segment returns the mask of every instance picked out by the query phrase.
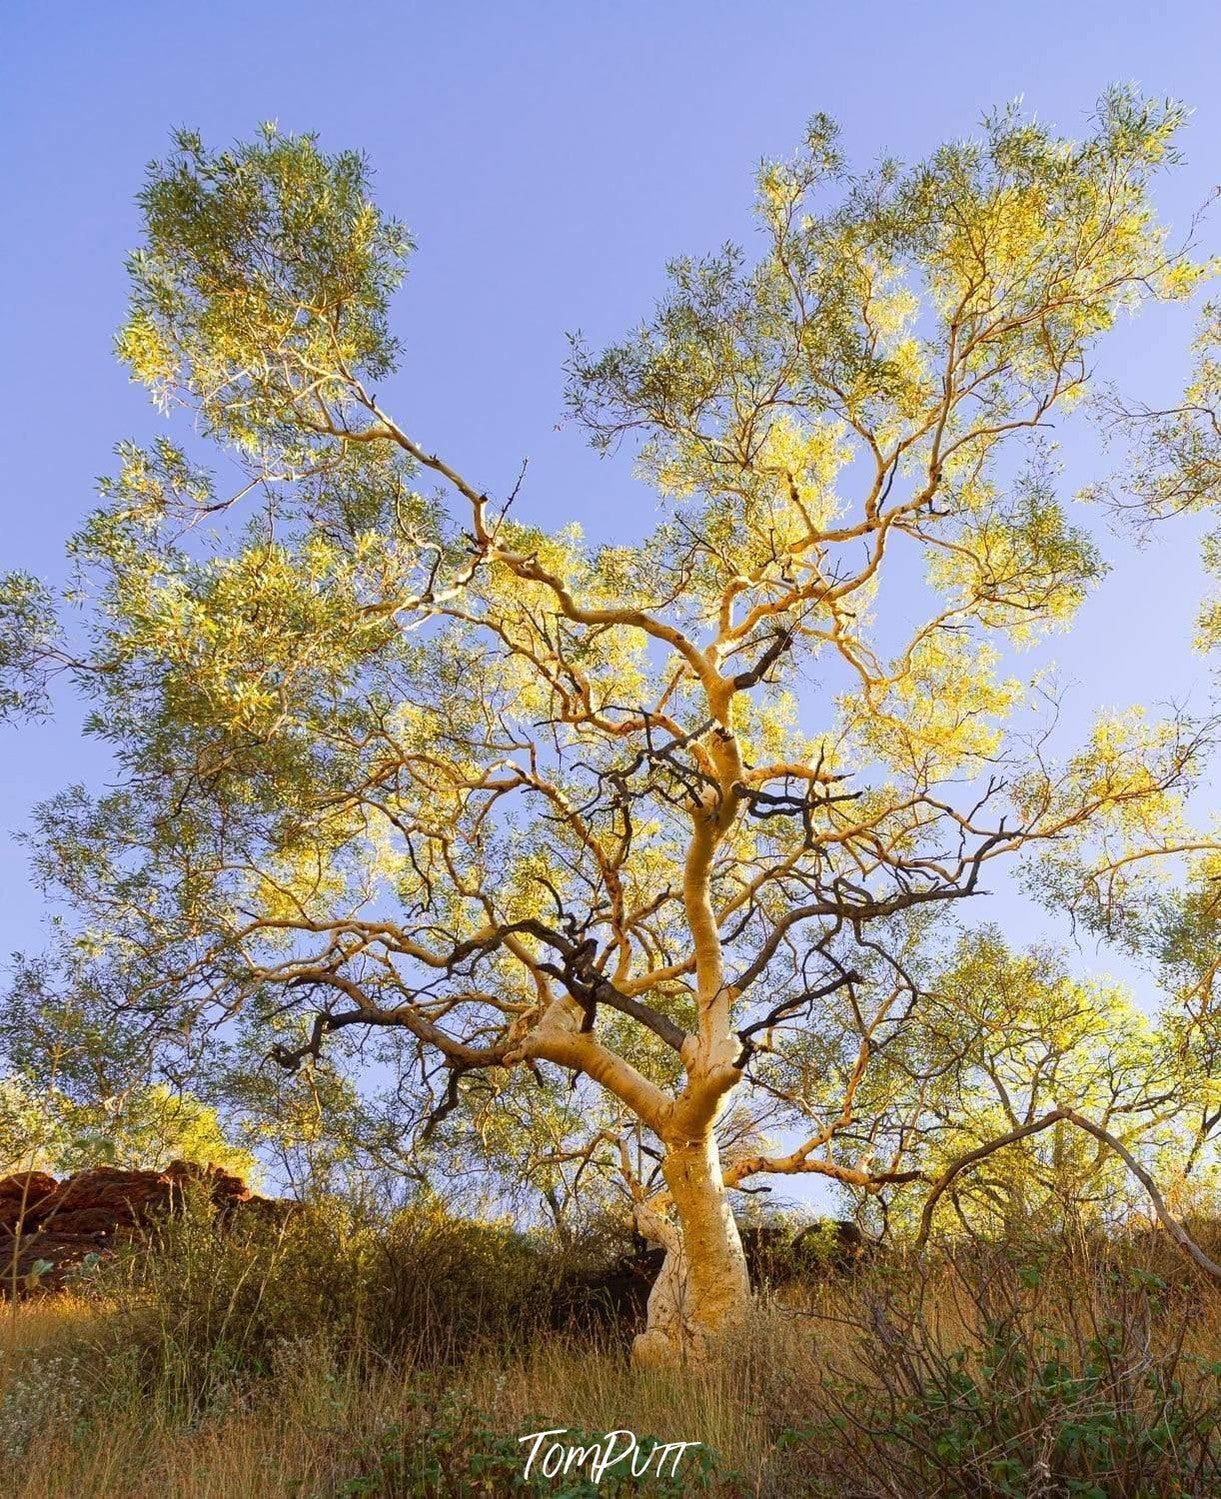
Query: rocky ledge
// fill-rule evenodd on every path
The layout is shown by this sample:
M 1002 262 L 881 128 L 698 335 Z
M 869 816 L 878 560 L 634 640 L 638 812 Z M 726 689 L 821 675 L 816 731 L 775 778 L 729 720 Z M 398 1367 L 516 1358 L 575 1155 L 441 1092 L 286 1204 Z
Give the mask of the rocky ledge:
M 0 1294 L 56 1289 L 92 1256 L 108 1258 L 119 1243 L 132 1238 L 182 1208 L 189 1193 L 204 1193 L 222 1218 L 251 1209 L 279 1214 L 287 1205 L 253 1195 L 242 1179 L 218 1167 L 175 1161 L 161 1171 L 98 1166 L 59 1181 L 43 1172 L 27 1172 L 0 1178 Z

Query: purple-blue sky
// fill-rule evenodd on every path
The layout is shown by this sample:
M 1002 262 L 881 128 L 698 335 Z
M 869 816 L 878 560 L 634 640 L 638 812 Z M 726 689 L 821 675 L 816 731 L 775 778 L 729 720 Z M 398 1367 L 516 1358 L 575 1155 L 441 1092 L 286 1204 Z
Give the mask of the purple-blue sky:
M 124 255 L 138 240 L 134 199 L 146 160 L 164 152 L 171 126 L 189 124 L 221 144 L 273 118 L 286 130 L 318 129 L 325 147 L 364 146 L 375 163 L 380 201 L 407 221 L 420 246 L 397 310 L 407 359 L 386 400 L 408 427 L 492 491 L 506 489 L 527 454 L 531 470 L 520 513 L 549 522 L 578 517 L 594 535 L 646 515 L 650 501 L 622 462 L 600 462 L 560 420 L 565 331 L 581 327 L 595 343 L 615 336 L 648 310 L 667 257 L 748 235 L 753 166 L 761 155 L 787 154 L 815 109 L 839 118 L 849 155 L 864 166 L 886 151 L 910 157 L 973 129 L 983 111 L 1020 93 L 1039 115 L 1075 131 L 1106 84 L 1127 78 L 1195 105 L 1185 168 L 1163 184 L 1163 211 L 1181 226 L 1221 177 L 1221 8 L 1188 0 L 1158 16 L 1148 3 L 780 3 L 473 3 L 164 3 L 129 0 L 86 8 L 10 0 L 0 19 L 0 157 L 8 226 L 0 241 L 0 409 L 5 429 L 0 564 L 62 577 L 64 540 L 84 515 L 117 439 L 151 435 L 156 415 L 113 358 L 110 342 L 125 307 Z M 1206 669 L 1185 650 L 1202 586 L 1194 533 L 1184 526 L 1143 552 L 1108 541 L 1117 566 L 1055 653 L 1071 683 L 1070 721 L 1083 724 L 1096 706 L 1206 695 Z M 51 724 L 0 730 L 0 953 L 43 946 L 41 902 L 9 837 L 35 800 L 74 780 L 104 777 L 105 757 L 79 736 L 80 713 L 66 700 Z M 1102 366 L 1133 393 L 1164 402 L 1182 382 L 1190 314 L 1162 310 L 1120 330 Z M 1064 431 L 1067 488 L 1101 472 L 1094 439 L 1079 425 Z M 1037 930 L 1034 915 L 1008 894 L 1003 908 L 1022 936 Z M 1217 221 L 1204 228 L 1207 248 L 1221 248 Z

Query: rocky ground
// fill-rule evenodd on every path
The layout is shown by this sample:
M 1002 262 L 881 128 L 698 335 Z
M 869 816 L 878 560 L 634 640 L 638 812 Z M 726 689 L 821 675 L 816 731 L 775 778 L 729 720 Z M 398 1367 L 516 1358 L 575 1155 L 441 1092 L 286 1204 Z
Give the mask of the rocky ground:
M 253 1194 L 242 1179 L 219 1168 L 175 1161 L 162 1171 L 96 1166 L 59 1181 L 43 1172 L 27 1172 L 0 1178 L 0 1293 L 56 1289 L 92 1256 L 110 1257 L 118 1244 L 137 1235 L 182 1206 L 189 1191 L 205 1192 L 222 1218 L 239 1211 L 282 1211 L 286 1205 Z

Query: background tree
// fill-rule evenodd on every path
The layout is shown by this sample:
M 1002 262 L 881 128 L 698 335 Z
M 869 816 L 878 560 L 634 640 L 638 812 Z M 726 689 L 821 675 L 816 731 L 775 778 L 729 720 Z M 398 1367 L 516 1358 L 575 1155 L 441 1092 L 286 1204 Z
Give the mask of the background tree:
M 1160 967 L 1163 985 L 1176 1001 L 1167 1021 L 1192 1124 L 1185 1176 L 1194 1179 L 1215 1168 L 1213 1149 L 1221 1122 L 1221 1103 L 1216 1080 L 1221 1071 L 1218 977 L 1221 972 L 1221 836 L 1215 826 L 1210 834 L 1183 837 L 1180 849 L 1188 865 L 1180 888 L 1169 889 L 1141 859 L 1106 866 L 1079 887 L 1086 896 L 1080 913 L 1094 929 L 1117 935 L 1131 953 L 1150 959 Z M 1193 345 L 1194 364 L 1178 404 L 1162 407 L 1131 401 L 1114 388 L 1104 393 L 1098 404 L 1111 429 L 1129 441 L 1125 468 L 1092 492 L 1149 538 L 1159 524 L 1182 515 L 1205 515 L 1221 509 L 1221 305 L 1212 300 L 1202 308 Z M 1221 645 L 1221 598 L 1216 590 L 1201 603 L 1194 647 L 1211 654 Z M 1214 582 L 1221 577 L 1221 530 L 1203 534 L 1202 561 Z
M 81 913 L 81 947 L 121 967 L 127 1008 L 176 1038 L 242 1017 L 288 1070 L 345 1041 L 404 1080 L 402 1129 L 426 1135 L 511 1068 L 580 1098 L 554 1153 L 616 1158 L 642 1230 L 668 1249 L 636 1354 L 644 1363 L 700 1352 L 746 1315 L 747 1269 L 725 1191 L 765 1174 L 812 1172 L 873 1192 L 911 1173 L 900 1159 L 860 1159 L 850 1144 L 862 1081 L 921 1001 L 902 959 L 912 921 L 977 894 L 990 863 L 1054 844 L 1082 866 L 1174 847 L 1182 793 L 1201 769 L 1209 734 L 1193 722 L 1108 721 L 1058 765 L 1001 658 L 1069 621 L 1103 563 L 1060 506 L 1038 431 L 1085 390 L 1089 351 L 1124 309 L 1191 289 L 1197 277 L 1155 221 L 1149 184 L 1172 161 L 1182 111 L 1112 92 L 1079 143 L 1008 110 L 915 167 L 849 174 L 828 121 L 816 118 L 798 156 L 759 173 L 760 257 L 735 248 L 672 266 L 669 294 L 636 336 L 600 355 L 573 350 L 571 408 L 602 446 L 634 435 L 668 514 L 650 535 L 587 547 L 575 525 L 550 534 L 515 518 L 520 482 L 497 499 L 390 414 L 386 391 L 399 352 L 386 321 L 410 241 L 371 201 L 364 161 L 277 133 L 217 154 L 188 132 L 150 173 L 121 354 L 168 414 L 185 406 L 198 434 L 244 471 L 236 491 L 221 491 L 185 445 L 124 446 L 100 507 L 72 543 L 92 634 L 73 668 L 121 770 L 118 789 L 95 798 L 73 787 L 37 813 L 35 864 Z M 846 1013 L 858 1041 L 833 1113 L 789 1085 L 810 1019 Z M 49 647 L 26 648 L 45 618 L 26 591 L 10 662 L 46 662 Z M 769 1150 L 756 1138 L 762 1109 L 807 1131 L 792 1149 Z
M 250 1180 L 258 1170 L 254 1156 L 231 1143 L 215 1109 L 189 1094 L 175 1093 L 162 1083 L 111 1098 L 80 1103 L 51 1086 L 32 1087 L 22 1079 L 11 1076 L 0 1079 L 0 1174 L 36 1170 L 64 1176 L 102 1164 L 160 1172 L 177 1159 L 219 1167 Z
M 102 971 L 93 968 L 64 974 L 43 962 L 19 964 L 0 1008 L 0 1175 L 35 1169 L 63 1175 L 101 1164 L 160 1170 L 176 1159 L 220 1166 L 248 1178 L 257 1171 L 255 1157 L 236 1140 L 228 1120 L 223 1125 L 216 1106 L 190 1091 L 150 1054 L 137 1034 L 105 990 Z
M 901 1142 L 904 1158 L 934 1181 L 959 1158 L 1032 1123 L 1063 1102 L 1071 1102 L 1143 1159 L 1167 1185 L 1182 1174 L 1196 1142 L 1183 1114 L 1206 1096 L 1196 1070 L 1183 1067 L 1175 1037 L 1180 1009 L 1170 1011 L 1171 1029 L 1161 1029 L 1115 984 L 1073 980 L 1062 954 L 1047 948 L 1014 954 L 995 927 L 966 933 L 947 954 L 935 953 L 916 1013 L 870 1073 L 860 1114 L 871 1122 L 875 1137 Z M 943 1197 L 934 1226 L 943 1231 L 991 1234 L 1015 1243 L 1072 1226 L 1116 1224 L 1140 1202 L 1142 1190 L 1110 1147 L 1064 1120 L 986 1158 Z M 889 1226 L 913 1227 L 921 1213 L 923 1189 L 915 1182 L 880 1197 Z

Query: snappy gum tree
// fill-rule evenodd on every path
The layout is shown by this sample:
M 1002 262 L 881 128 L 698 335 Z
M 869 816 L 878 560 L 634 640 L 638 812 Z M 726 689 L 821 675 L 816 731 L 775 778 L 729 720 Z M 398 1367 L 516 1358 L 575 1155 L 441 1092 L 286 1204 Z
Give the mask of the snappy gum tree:
M 872 1057 L 918 1002 L 897 935 L 905 921 L 973 895 L 989 862 L 1054 843 L 1086 860 L 1173 844 L 1178 792 L 1196 768 L 1202 740 L 1191 724 L 1108 721 L 1059 769 L 1004 721 L 1022 707 L 1022 688 L 999 673 L 1001 653 L 1067 621 L 1103 567 L 1092 543 L 1065 518 L 1032 438 L 1085 388 L 1089 351 L 1122 311 L 1195 282 L 1155 221 L 1147 188 L 1172 155 L 1181 111 L 1112 93 L 1079 143 L 1009 111 L 917 166 L 848 176 L 828 122 L 816 118 L 796 159 L 760 171 L 760 257 L 736 249 L 672 266 L 670 294 L 638 334 L 600 356 L 574 351 L 571 406 L 602 443 L 635 433 L 667 515 L 648 537 L 587 548 L 576 527 L 545 534 L 390 408 L 396 349 L 386 318 L 410 243 L 371 202 L 364 162 L 276 132 L 215 155 L 190 133 L 150 172 L 121 355 L 167 411 L 181 404 L 246 477 L 233 495 L 168 441 L 130 447 L 73 549 L 91 599 L 91 646 L 71 662 L 122 772 L 114 794 L 66 793 L 40 810 L 38 859 L 83 913 L 82 943 L 127 974 L 128 1002 L 176 1033 L 243 1012 L 264 1022 L 276 1061 L 293 1068 L 357 1031 L 397 1036 L 417 1064 L 431 1122 L 460 1106 L 477 1076 L 564 1069 L 590 1100 L 591 1138 L 618 1151 L 642 1230 L 669 1250 L 635 1354 L 645 1364 L 703 1352 L 744 1317 L 750 1287 L 727 1192 L 767 1173 L 813 1172 L 872 1191 L 906 1177 L 900 1141 L 882 1160 L 856 1154 L 854 1100 Z M 790 1149 L 741 1144 L 723 1160 L 717 1134 L 757 1093 L 809 1118 Z M 855 1040 L 818 1084 L 839 1089 L 832 1109 L 800 1087 L 802 1034 L 834 1006 Z M 33 584 L 10 581 L 10 658 L 18 663 L 43 625 Z

